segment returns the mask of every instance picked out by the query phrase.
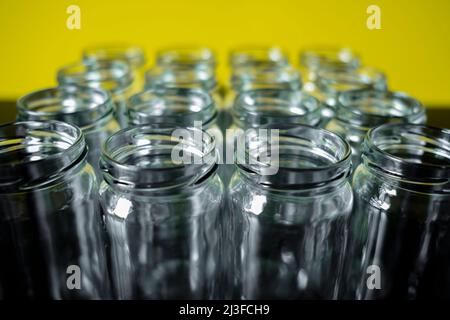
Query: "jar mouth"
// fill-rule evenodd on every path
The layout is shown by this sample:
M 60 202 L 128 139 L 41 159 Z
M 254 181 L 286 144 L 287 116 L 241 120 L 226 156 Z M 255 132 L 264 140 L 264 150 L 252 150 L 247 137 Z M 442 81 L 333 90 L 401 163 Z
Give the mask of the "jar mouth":
M 203 130 L 191 127 L 185 128 L 181 127 L 175 128 L 171 125 L 165 126 L 160 124 L 155 126 L 149 125 L 130 127 L 122 130 L 109 137 L 103 145 L 100 164 L 104 178 L 107 182 L 124 188 L 131 187 L 137 189 L 145 189 L 164 188 L 182 185 L 194 185 L 204 181 L 205 177 L 215 172 L 217 157 L 214 138 Z M 178 159 L 174 157 L 181 155 Z
M 364 141 L 363 154 L 363 159 L 369 166 L 377 168 L 392 175 L 411 180 L 427 182 L 443 182 L 447 183 L 450 179 L 450 130 L 437 128 L 418 124 L 385 124 L 370 130 Z
M 26 121 L 7 124 L 0 126 L 0 185 L 2 189 L 7 191 L 20 189 L 26 189 L 41 183 L 45 183 L 53 180 L 59 177 L 81 159 L 85 158 L 87 149 L 82 132 L 78 127 L 63 122 L 55 121 L 40 122 L 34 121 Z
M 182 66 L 192 67 L 204 65 L 213 68 L 216 66 L 216 60 L 214 52 L 210 49 L 206 47 L 188 46 L 181 46 L 179 47 L 167 48 L 158 52 L 157 53 L 157 65 L 162 67 L 171 66 L 177 65 Z
M 257 65 L 266 66 L 287 66 L 289 63 L 286 53 L 279 47 L 263 46 L 253 45 L 255 46 L 246 46 L 238 47 L 232 50 L 231 49 L 229 61 L 231 67 L 235 68 L 247 66 L 259 66 Z
M 93 88 L 98 88 L 106 90 L 114 94 L 118 94 L 130 87 L 133 81 L 133 76 L 128 64 L 122 61 L 100 61 L 94 64 L 75 63 L 64 67 L 59 70 L 57 74 L 58 83 L 62 85 L 74 85 L 87 86 Z
M 338 97 L 336 116 L 338 120 L 343 122 L 366 127 L 373 127 L 387 123 L 424 123 L 426 119 L 425 110 L 421 103 L 415 99 L 403 93 L 371 89 L 353 90 L 340 93 Z
M 141 47 L 137 46 L 122 44 L 111 44 L 107 45 L 99 46 L 94 46 L 86 48 L 83 52 L 83 62 L 87 64 L 92 64 L 104 61 L 109 61 L 116 60 L 123 61 L 129 64 L 133 69 L 138 69 L 144 66 L 146 62 L 145 54 L 143 49 Z
M 271 125 L 273 129 L 276 125 L 295 124 L 305 124 L 314 126 L 320 122 L 321 116 L 321 104 L 317 99 L 301 91 L 297 91 L 278 89 L 258 89 L 240 93 L 236 99 L 232 109 L 232 116 L 237 125 L 242 128 L 247 128 L 265 126 Z
M 319 187 L 342 180 L 348 177 L 351 169 L 351 147 L 345 140 L 338 135 L 326 130 L 303 125 L 299 125 L 295 128 L 277 130 L 263 136 L 256 130 L 246 135 L 245 140 L 245 152 L 236 152 L 237 163 L 242 173 L 263 186 L 272 187 L 280 189 L 291 189 L 296 187 L 307 188 Z M 274 174 L 273 168 L 277 168 Z
M 149 69 L 145 74 L 145 88 L 148 89 L 181 88 L 196 89 L 201 89 L 209 92 L 215 89 L 217 84 L 216 83 L 214 72 L 210 67 L 203 67 L 193 68 L 185 66 L 170 66 L 165 68 L 157 67 Z
M 380 71 L 371 67 L 362 67 L 355 70 L 351 70 L 346 72 L 322 70 L 319 70 L 316 81 L 319 89 L 325 93 L 332 94 L 336 94 L 345 91 L 363 89 L 369 89 L 386 90 L 387 86 L 386 76 Z
M 360 59 L 358 55 L 349 48 L 342 47 L 322 46 L 310 48 L 301 52 L 300 57 L 300 64 L 310 70 L 318 70 L 345 71 L 354 70 L 360 67 Z
M 194 126 L 194 121 L 200 121 L 203 126 L 207 125 L 213 121 L 216 117 L 216 113 L 215 104 L 209 94 L 199 90 L 179 88 L 165 89 L 148 90 L 133 96 L 128 100 L 128 112 L 130 123 L 136 125 L 162 123 L 172 123 L 181 126 Z
M 18 113 L 18 119 L 25 121 L 40 121 L 57 120 L 67 122 L 82 127 L 90 125 L 103 118 L 108 115 L 113 113 L 113 105 L 109 93 L 100 89 L 95 89 L 87 87 L 72 85 L 63 86 L 45 89 L 33 92 L 20 98 L 17 103 Z
M 299 72 L 290 66 L 281 67 L 277 66 L 273 67 L 274 66 L 248 66 L 236 69 L 233 73 L 231 80 L 233 89 L 237 92 L 241 92 L 256 89 L 269 89 L 273 88 L 295 90 L 301 89 L 302 85 L 301 77 Z

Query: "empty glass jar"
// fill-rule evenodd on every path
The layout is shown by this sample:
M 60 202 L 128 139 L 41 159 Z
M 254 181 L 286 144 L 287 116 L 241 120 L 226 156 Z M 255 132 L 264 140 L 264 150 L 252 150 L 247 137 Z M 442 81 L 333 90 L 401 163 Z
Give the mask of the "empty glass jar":
M 94 64 L 89 64 L 77 63 L 63 67 L 57 72 L 57 78 L 60 85 L 74 85 L 87 86 L 93 88 L 100 88 L 110 93 L 115 106 L 115 116 L 121 126 L 126 126 L 126 101 L 133 92 L 133 74 L 128 64 L 122 61 L 111 61 L 100 61 Z
M 115 292 L 119 299 L 197 299 L 210 298 L 214 296 L 216 282 L 217 256 L 220 256 L 219 248 L 218 219 L 222 201 L 223 185 L 216 172 L 216 153 L 213 137 L 196 128 L 169 128 L 146 126 L 138 126 L 125 129 L 110 137 L 105 144 L 102 159 L 104 180 L 100 188 L 100 196 L 110 243 L 110 252 L 112 275 Z
M 365 299 L 398 298 L 408 299 L 423 298 L 450 298 L 450 131 L 416 124 L 386 124 L 370 130 L 365 140 L 362 155 L 362 162 L 356 170 L 353 179 L 353 187 L 355 194 L 355 209 L 352 215 L 349 244 L 348 260 L 346 268 L 348 276 L 345 281 L 350 291 L 349 298 Z
M 142 90 L 144 83 L 144 74 L 146 59 L 144 51 L 141 47 L 123 44 L 113 44 L 105 46 L 94 46 L 86 48 L 83 52 L 83 62 L 86 64 L 94 64 L 105 61 L 112 61 L 117 60 L 126 62 L 130 66 L 134 73 L 133 92 L 137 92 Z
M 216 60 L 215 55 L 211 49 L 205 47 L 189 46 L 183 47 L 177 47 L 167 48 L 159 51 L 156 58 L 158 66 L 163 67 L 183 66 L 189 68 L 194 69 L 198 67 L 206 67 L 210 68 L 214 70 L 216 66 Z
M 0 291 L 3 298 L 50 299 L 92 299 L 111 298 L 103 235 L 103 227 L 97 195 L 97 184 L 93 168 L 87 162 L 87 147 L 81 130 L 69 124 L 56 121 L 37 122 L 29 121 L 0 126 L 0 252 L 2 259 L 0 266 Z
M 352 161 L 355 167 L 359 164 L 360 158 L 360 149 L 365 136 L 369 129 L 387 123 L 416 123 L 421 124 L 425 123 L 426 119 L 425 109 L 420 102 L 402 93 L 369 89 L 345 91 L 339 95 L 335 108 L 335 117 L 327 124 L 326 129 L 340 134 L 345 137 L 352 147 L 352 152 L 353 156 Z
M 352 191 L 348 179 L 351 167 L 351 150 L 349 145 L 339 136 L 326 130 L 300 125 L 293 129 L 273 131 L 264 136 L 257 132 L 246 135 L 245 152 L 236 151 L 237 169 L 231 180 L 229 190 L 229 214 L 231 214 L 234 255 L 233 286 L 234 298 L 251 299 L 297 299 L 301 298 L 332 299 L 338 296 L 346 244 L 347 222 L 353 203 Z
M 277 47 L 263 46 L 242 46 L 231 50 L 229 57 L 229 64 L 232 69 L 236 69 L 241 67 L 258 66 L 264 65 L 267 66 L 271 65 L 274 66 L 285 66 L 289 65 L 288 55 L 281 49 Z
M 102 179 L 98 165 L 100 157 L 102 143 L 112 134 L 120 129 L 119 125 L 114 116 L 114 107 L 110 95 L 104 90 L 74 85 L 57 87 L 33 92 L 19 99 L 17 103 L 19 121 L 33 120 L 38 121 L 58 120 L 75 125 L 82 129 L 87 144 L 89 148 L 88 157 L 88 161 L 94 168 L 97 174 L 97 178 Z

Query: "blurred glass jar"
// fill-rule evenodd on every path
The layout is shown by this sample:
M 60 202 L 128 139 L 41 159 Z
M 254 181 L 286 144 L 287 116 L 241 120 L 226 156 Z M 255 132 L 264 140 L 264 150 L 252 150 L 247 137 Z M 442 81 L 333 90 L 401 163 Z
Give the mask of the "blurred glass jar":
M 177 299 L 181 298 L 196 299 L 213 297 L 219 249 L 218 220 L 223 195 L 223 185 L 216 172 L 216 154 L 213 137 L 196 128 L 178 128 L 175 133 L 172 128 L 145 126 L 139 126 L 125 129 L 110 137 L 105 144 L 102 159 L 104 180 L 100 188 L 100 196 L 110 241 L 110 252 L 113 284 L 117 297 L 121 299 Z M 182 158 L 178 159 L 174 158 L 174 154 Z
M 78 126 L 83 131 L 86 142 L 88 146 L 88 162 L 94 167 L 97 177 L 101 182 L 101 174 L 98 165 L 101 153 L 101 145 L 109 136 L 118 131 L 120 127 L 114 116 L 114 107 L 110 95 L 104 90 L 73 85 L 51 88 L 33 92 L 19 99 L 17 103 L 18 113 L 18 121 L 42 121 L 57 120 L 69 123 Z
M 355 194 L 355 209 L 352 215 L 345 283 L 350 291 L 349 298 L 365 299 L 408 298 L 445 299 L 450 297 L 450 191 L 450 131 L 416 124 L 386 124 L 371 130 L 365 139 L 361 163 L 356 170 L 353 179 L 353 187 Z
M 142 91 L 144 83 L 144 74 L 146 62 L 146 59 L 144 51 L 141 47 L 123 44 L 113 44 L 109 45 L 87 47 L 83 52 L 83 63 L 90 65 L 106 61 L 117 61 L 117 60 L 125 62 L 130 66 L 134 74 L 133 88 L 132 92 L 137 92 Z
M 232 50 L 229 55 L 229 64 L 232 69 L 237 69 L 241 67 L 272 66 L 289 66 L 289 60 L 287 55 L 282 49 L 278 47 L 262 46 L 242 46 L 236 48 Z
M 306 126 L 299 126 L 294 129 L 280 130 L 278 136 L 273 130 L 265 136 L 250 133 L 245 136 L 246 145 L 245 152 L 236 152 L 238 169 L 231 179 L 229 190 L 229 210 L 231 215 L 234 253 L 234 297 L 246 299 L 297 299 L 301 298 L 332 299 L 337 297 L 338 293 L 346 244 L 347 223 L 352 207 L 352 191 L 348 179 L 351 167 L 351 148 L 340 136 L 325 130 Z
M 126 126 L 126 101 L 133 92 L 133 74 L 128 64 L 122 61 L 102 61 L 95 64 L 89 65 L 81 63 L 77 63 L 63 67 L 57 72 L 57 80 L 60 85 L 72 85 L 87 86 L 93 88 L 99 88 L 107 91 L 110 93 L 115 106 L 115 116 L 121 126 Z
M 29 121 L 0 126 L 0 252 L 2 259 L 0 266 L 0 290 L 4 298 L 91 299 L 110 298 L 110 289 L 104 245 L 102 221 L 97 196 L 97 184 L 93 168 L 86 161 L 88 151 L 81 130 L 69 124 L 56 121 L 39 122 Z
M 192 69 L 199 68 L 209 68 L 214 71 L 217 64 L 214 52 L 210 49 L 205 47 L 195 46 L 186 46 L 182 47 L 175 47 L 163 49 L 158 52 L 156 58 L 158 66 L 163 68 L 166 67 L 172 67 L 176 66 L 188 68 Z
M 364 89 L 360 90 L 346 91 L 340 94 L 336 105 L 334 118 L 327 124 L 326 129 L 341 134 L 349 142 L 352 147 L 352 162 L 355 168 L 360 161 L 360 151 L 365 136 L 370 129 L 386 123 L 411 123 L 424 124 L 426 121 L 426 115 L 425 110 L 420 102 L 402 93 L 376 90 L 372 89 Z
M 300 66 L 305 73 L 304 75 L 305 83 L 304 87 L 306 91 L 313 91 L 314 89 L 318 71 L 322 70 L 334 72 L 347 72 L 355 70 L 360 67 L 360 60 L 359 56 L 349 48 L 321 46 L 305 49 L 300 52 Z
M 313 95 L 327 107 L 323 109 L 323 116 L 330 119 L 334 116 L 335 108 L 339 94 L 346 91 L 362 89 L 366 89 L 387 90 L 387 83 L 385 75 L 377 69 L 370 67 L 362 67 L 355 70 L 341 72 L 343 71 L 334 71 L 320 70 L 317 74 L 315 89 L 309 93 Z

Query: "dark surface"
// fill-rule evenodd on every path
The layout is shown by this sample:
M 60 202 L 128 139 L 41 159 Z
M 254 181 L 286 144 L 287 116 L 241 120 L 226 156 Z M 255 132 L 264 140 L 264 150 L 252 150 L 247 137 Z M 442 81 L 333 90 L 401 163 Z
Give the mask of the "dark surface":
M 436 127 L 445 128 L 450 128 L 450 106 L 444 107 L 446 106 L 434 106 L 436 107 L 427 108 L 428 124 Z M 15 105 L 15 101 L 0 101 L 0 124 L 2 124 L 14 121 L 16 113 Z

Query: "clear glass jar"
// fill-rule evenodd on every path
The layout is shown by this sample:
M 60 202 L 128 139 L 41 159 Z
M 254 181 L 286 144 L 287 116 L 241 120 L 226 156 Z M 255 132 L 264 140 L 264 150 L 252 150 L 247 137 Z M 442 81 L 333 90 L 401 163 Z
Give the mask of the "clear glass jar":
M 217 256 L 220 256 L 219 247 L 218 221 L 223 195 L 223 185 L 216 172 L 216 154 L 213 137 L 196 128 L 182 129 L 173 133 L 173 129 L 148 126 L 139 126 L 125 129 L 110 137 L 105 144 L 102 159 L 104 179 L 100 188 L 100 196 L 110 242 L 110 253 L 113 284 L 118 299 L 200 299 L 213 297 L 216 283 Z M 173 153 L 178 155 L 182 152 L 183 161 L 174 158 Z
M 133 93 L 133 73 L 128 64 L 122 61 L 102 61 L 95 64 L 90 64 L 77 63 L 63 67 L 57 72 L 57 80 L 60 85 L 72 85 L 87 86 L 93 88 L 99 88 L 107 91 L 110 93 L 115 106 L 115 116 L 121 126 L 126 126 L 126 101 Z
M 83 132 L 89 150 L 87 160 L 94 167 L 98 179 L 102 179 L 98 164 L 101 153 L 101 145 L 109 136 L 118 131 L 120 127 L 114 116 L 114 107 L 110 96 L 105 90 L 73 85 L 69 86 L 63 86 L 36 91 L 22 97 L 17 101 L 18 117 L 18 121 L 42 121 L 57 120 L 69 123 L 78 126 Z
M 132 92 L 138 92 L 143 89 L 144 81 L 144 74 L 146 62 L 146 58 L 144 50 L 141 47 L 137 46 L 122 44 L 110 44 L 112 45 L 96 46 L 89 47 L 83 50 L 83 62 L 86 64 L 95 64 L 99 62 L 117 60 L 126 62 L 131 68 L 134 74 L 133 88 Z
M 183 67 L 194 69 L 198 67 L 206 67 L 210 68 L 214 70 L 216 66 L 216 60 L 214 52 L 210 49 L 205 47 L 197 46 L 183 46 L 179 47 L 175 47 L 163 49 L 158 52 L 156 58 L 158 66 L 162 67 L 185 66 Z
M 351 187 L 348 179 L 351 168 L 351 149 L 347 142 L 337 135 L 326 130 L 300 125 L 294 129 L 280 130 L 279 135 L 268 133 L 265 139 L 257 135 L 247 134 L 245 152 L 236 152 L 238 169 L 232 177 L 229 188 L 229 213 L 233 229 L 231 233 L 234 250 L 233 289 L 233 297 L 245 299 L 297 299 L 301 298 L 316 299 L 335 299 L 339 293 L 339 287 L 346 244 L 347 224 L 352 207 L 353 200 Z M 270 161 L 265 158 L 269 155 Z
M 362 162 L 356 170 L 353 179 L 353 187 L 355 195 L 355 209 L 352 215 L 345 283 L 350 291 L 349 298 L 366 299 L 405 298 L 448 299 L 450 295 L 450 205 L 450 131 L 416 124 L 386 124 L 370 130 L 364 142 Z
M 2 259 L 0 266 L 0 288 L 3 298 L 52 299 L 93 299 L 110 298 L 110 289 L 104 245 L 102 221 L 97 196 L 97 184 L 93 168 L 87 162 L 87 149 L 82 132 L 79 128 L 66 123 L 55 121 L 40 122 L 28 121 L 0 126 L 0 252 Z M 79 267 L 79 290 L 76 280 L 70 279 L 71 274 L 74 278 Z
M 346 72 L 358 69 L 360 66 L 360 60 L 359 56 L 349 48 L 326 46 L 319 46 L 306 49 L 300 52 L 300 67 L 304 70 L 305 90 L 310 91 L 314 91 L 315 82 L 317 78 L 317 74 L 319 70 L 323 70 L 335 72 Z
M 426 121 L 426 115 L 425 110 L 420 102 L 402 93 L 369 89 L 356 90 L 346 91 L 340 94 L 335 109 L 335 117 L 326 125 L 326 129 L 341 134 L 349 142 L 352 147 L 352 162 L 355 168 L 360 161 L 360 150 L 365 136 L 370 129 L 386 123 L 411 123 L 424 124 Z
M 362 89 L 366 89 L 387 90 L 387 81 L 385 75 L 380 71 L 371 67 L 362 67 L 355 70 L 345 71 L 336 71 L 318 70 L 314 91 L 307 91 L 328 107 L 323 109 L 323 116 L 330 119 L 334 116 L 335 108 L 339 94 L 346 91 Z

